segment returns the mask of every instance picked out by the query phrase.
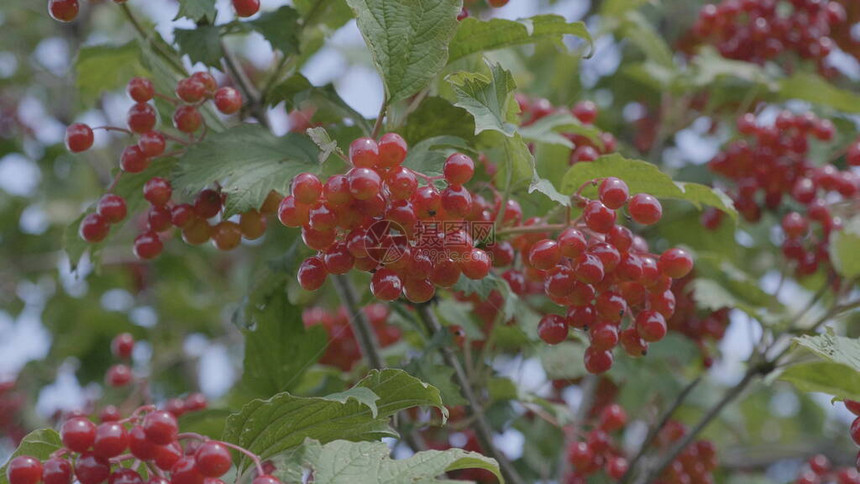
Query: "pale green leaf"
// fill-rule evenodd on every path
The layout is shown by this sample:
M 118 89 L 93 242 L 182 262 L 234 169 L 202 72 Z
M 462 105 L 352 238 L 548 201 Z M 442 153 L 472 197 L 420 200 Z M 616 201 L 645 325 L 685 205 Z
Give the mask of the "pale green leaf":
M 787 78 L 779 81 L 778 93 L 779 97 L 786 100 L 797 99 L 820 105 L 827 106 L 846 113 L 860 113 L 860 94 L 842 89 L 827 81 L 815 74 L 798 72 Z
M 852 278 L 860 276 L 860 245 L 860 217 L 854 217 L 846 222 L 842 230 L 835 231 L 832 237 L 829 247 L 830 258 L 833 262 L 834 267 L 839 274 L 847 278 Z
M 103 92 L 118 89 L 126 85 L 129 79 L 136 76 L 149 76 L 149 71 L 140 63 L 140 46 L 135 42 L 130 42 L 119 46 L 107 45 L 98 45 L 81 47 L 75 61 L 76 85 L 82 101 L 87 104 L 92 104 Z
M 336 141 L 334 141 L 324 127 L 314 127 L 306 129 L 306 133 L 321 151 L 318 159 L 320 163 L 325 162 L 332 154 L 337 153 L 341 156 L 344 156 L 343 152 L 339 148 Z
M 10 459 L 22 455 L 30 456 L 40 460 L 47 460 L 52 453 L 63 447 L 61 439 L 58 433 L 52 429 L 41 429 L 31 432 L 25 436 L 10 457 Z M 7 473 L 8 460 L 0 469 L 0 484 L 9 484 Z
M 475 118 L 475 135 L 487 130 L 497 131 L 508 137 L 513 136 L 517 128 L 513 123 L 519 108 L 514 100 L 513 93 L 516 87 L 512 74 L 496 63 L 488 63 L 490 75 L 478 73 L 459 72 L 448 76 L 447 80 L 454 90 L 457 101 L 455 105 L 468 111 Z
M 821 392 L 841 399 L 860 400 L 860 371 L 842 364 L 826 361 L 815 361 L 793 365 L 787 368 L 779 375 L 779 379 L 790 382 L 800 390 L 806 392 Z
M 438 136 L 425 139 L 410 148 L 406 158 L 402 165 L 405 167 L 429 176 L 436 176 L 441 175 L 445 160 L 452 154 L 456 152 L 471 153 L 472 149 L 462 138 L 451 136 Z
M 584 359 L 585 347 L 580 343 L 570 341 L 566 341 L 555 345 L 541 345 L 539 349 L 539 356 L 543 367 L 547 374 L 547 378 L 552 380 L 559 379 L 573 379 L 581 377 L 587 374 L 584 364 Z
M 573 143 L 566 137 L 559 133 L 573 133 L 587 137 L 592 142 L 597 146 L 602 148 L 603 143 L 600 137 L 601 131 L 594 126 L 582 124 L 579 120 L 567 112 L 557 113 L 546 116 L 527 126 L 520 127 L 519 130 L 523 138 L 528 141 L 562 145 L 569 148 L 574 148 Z
M 793 343 L 799 346 L 809 350 L 825 360 L 847 366 L 856 372 L 860 372 L 860 339 L 856 338 L 850 338 L 836 335 L 829 326 L 827 332 L 813 336 L 807 335 L 801 336 L 793 339 Z

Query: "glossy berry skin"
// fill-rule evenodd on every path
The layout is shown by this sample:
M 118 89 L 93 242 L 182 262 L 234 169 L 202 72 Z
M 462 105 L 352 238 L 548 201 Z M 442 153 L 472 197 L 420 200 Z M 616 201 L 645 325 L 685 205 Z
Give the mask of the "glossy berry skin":
M 407 155 L 408 150 L 408 146 L 405 140 L 397 133 L 387 133 L 380 138 L 378 145 L 378 150 L 379 154 L 378 161 L 378 166 L 385 168 L 392 168 L 403 163 Z
M 599 233 L 607 233 L 613 228 L 617 216 L 615 212 L 599 201 L 594 200 L 587 203 L 583 211 L 583 215 L 586 225 L 592 230 Z
M 236 12 L 239 17 L 248 17 L 252 16 L 258 12 L 260 8 L 260 0 L 232 0 L 233 5 Z
M 575 104 L 571 110 L 572 114 L 584 124 L 591 124 L 596 120 L 598 113 L 598 109 L 595 103 L 591 101 L 580 101 Z
M 625 426 L 627 422 L 627 414 L 621 406 L 617 404 L 610 404 L 602 410 L 600 417 L 600 428 L 605 431 L 608 432 L 619 430 Z
M 159 446 L 148 440 L 143 429 L 140 425 L 135 425 L 129 432 L 129 450 L 133 456 L 141 460 L 154 460 L 158 454 Z
M 97 213 L 93 213 L 85 216 L 79 227 L 79 234 L 82 239 L 90 243 L 96 243 L 105 239 L 109 231 L 109 225 L 107 220 L 102 216 Z
M 844 400 L 844 404 L 846 408 L 847 409 L 855 415 L 860 416 L 860 401 L 846 400 Z
M 443 166 L 443 174 L 447 183 L 454 185 L 461 185 L 467 183 L 474 176 L 474 161 L 467 155 L 460 153 L 455 153 L 447 158 Z
M 220 221 L 214 228 L 211 236 L 214 244 L 219 250 L 226 251 L 232 250 L 239 246 L 241 242 L 242 234 L 241 228 L 237 223 L 230 221 Z
M 127 208 L 125 200 L 120 196 L 113 194 L 105 194 L 99 201 L 97 205 L 97 213 L 109 223 L 112 224 L 122 221 L 127 215 Z
M 376 298 L 385 301 L 392 301 L 400 297 L 403 287 L 402 281 L 398 275 L 392 270 L 383 268 L 375 272 L 371 279 L 370 286 L 371 291 Z
M 651 225 L 659 221 L 662 216 L 662 207 L 659 201 L 654 197 L 648 194 L 641 193 L 632 197 L 628 204 L 628 211 L 635 222 L 645 225 Z
M 593 347 L 586 348 L 584 361 L 586 369 L 589 373 L 598 374 L 608 371 L 613 365 L 614 359 L 611 351 L 597 349 Z
M 175 90 L 177 97 L 189 104 L 193 104 L 202 100 L 206 95 L 206 86 L 201 82 L 192 78 L 186 78 L 180 80 L 177 84 L 176 90 Z
M 243 101 L 242 97 L 238 90 L 231 87 L 222 87 L 215 92 L 214 99 L 216 107 L 222 114 L 229 115 L 236 113 L 241 109 Z
M 76 460 L 74 468 L 75 476 L 82 484 L 100 484 L 108 479 L 110 474 L 110 465 L 107 459 L 96 456 L 94 453 L 88 452 L 83 454 Z
M 221 476 L 229 470 L 232 464 L 232 457 L 227 447 L 218 442 L 213 441 L 209 441 L 204 443 L 200 446 L 195 454 L 195 459 L 197 471 L 206 477 L 216 478 Z
M 252 484 L 281 484 L 281 481 L 277 478 L 271 475 L 261 475 L 253 478 Z
M 583 233 L 577 229 L 572 227 L 569 227 L 560 234 L 558 238 L 558 243 L 560 250 L 562 256 L 571 258 L 575 258 L 581 255 L 587 248 L 587 242 Z
M 127 359 L 131 357 L 135 342 L 133 336 L 129 333 L 121 333 L 114 337 L 111 343 L 111 352 L 116 358 Z
M 307 224 L 309 220 L 309 214 L 310 206 L 300 203 L 292 196 L 288 196 L 283 199 L 279 205 L 278 212 L 278 217 L 281 223 L 288 227 L 300 227 Z
M 473 248 L 465 258 L 461 261 L 460 265 L 463 275 L 470 279 L 477 280 L 485 278 L 488 274 L 492 265 L 489 255 L 484 250 L 477 248 Z
M 72 467 L 67 459 L 59 457 L 55 457 L 49 459 L 42 464 L 42 474 L 41 479 L 44 484 L 70 484 L 72 476 Z
M 850 427 L 850 433 L 851 437 L 856 444 L 860 446 L 860 417 L 857 417 L 852 423 Z
M 173 121 L 174 127 L 180 131 L 186 133 L 193 133 L 199 129 L 203 122 L 202 114 L 193 106 L 183 105 L 176 109 L 173 116 Z
M 107 459 L 122 454 L 128 447 L 128 435 L 123 425 L 117 422 L 105 422 L 97 426 L 95 438 L 93 446 L 93 452 L 96 456 Z
M 131 469 L 119 469 L 112 473 L 109 478 L 109 484 L 143 484 L 143 480 L 138 472 Z
M 377 172 L 368 168 L 353 168 L 346 175 L 351 195 L 358 200 L 367 200 L 373 198 L 379 193 L 381 186 L 381 179 Z
M 548 344 L 553 345 L 560 343 L 567 339 L 568 333 L 568 326 L 566 320 L 561 316 L 554 314 L 547 314 L 542 317 L 538 325 L 538 334 L 541 339 Z
M 127 124 L 129 129 L 135 133 L 144 133 L 150 131 L 155 127 L 157 120 L 157 114 L 154 107 L 147 103 L 136 103 L 129 109 L 127 117 Z
M 465 218 L 471 212 L 472 204 L 472 198 L 470 192 L 464 187 L 460 185 L 450 185 L 443 190 L 440 196 L 443 208 L 449 216 L 457 218 Z
M 171 484 L 203 484 L 205 477 L 197 469 L 195 460 L 193 456 L 183 456 L 171 467 Z
M 160 255 L 163 249 L 163 244 L 156 232 L 150 231 L 141 234 L 135 238 L 133 245 L 133 252 L 137 258 L 145 260 L 152 259 Z
M 614 210 L 622 207 L 627 201 L 629 197 L 629 190 L 625 182 L 615 177 L 608 177 L 601 182 L 598 192 L 601 202 L 607 207 Z
M 204 86 L 205 91 L 207 95 L 213 94 L 217 88 L 217 82 L 215 78 L 209 72 L 203 71 L 199 71 L 192 74 L 190 78 L 200 83 Z
M 51 16 L 54 19 L 61 22 L 71 22 L 77 18 L 79 11 L 79 4 L 78 0 L 50 0 L 48 4 L 48 9 Z
M 683 277 L 690 273 L 693 267 L 693 260 L 691 256 L 686 250 L 678 248 L 674 248 L 664 251 L 660 258 L 658 264 L 659 269 L 661 273 L 671 278 L 678 279 Z
M 140 135 L 137 146 L 144 155 L 150 158 L 159 156 L 164 153 L 166 146 L 166 140 L 163 134 L 158 131 L 152 130 Z
M 174 465 L 183 455 L 182 450 L 178 443 L 175 442 L 168 445 L 157 447 L 155 463 L 158 468 L 165 471 L 171 470 Z
M 323 192 L 323 185 L 315 174 L 307 173 L 302 173 L 297 175 L 292 181 L 291 186 L 291 193 L 297 202 L 310 205 L 318 201 Z
M 143 428 L 148 440 L 159 445 L 165 445 L 169 444 L 175 440 L 178 433 L 178 424 L 175 416 L 169 412 L 161 410 L 147 414 L 143 421 Z
M 162 206 L 169 202 L 172 195 L 172 188 L 170 183 L 167 179 L 160 177 L 153 177 L 144 184 L 143 191 L 144 198 L 151 204 L 155 206 Z
M 94 134 L 92 130 L 88 125 L 81 123 L 75 123 L 67 127 L 65 137 L 65 143 L 68 150 L 74 153 L 77 153 L 85 151 L 91 148 L 94 142 Z
M 531 248 L 528 255 L 529 263 L 535 268 L 541 270 L 547 270 L 558 264 L 561 259 L 561 249 L 556 241 L 549 239 L 544 239 L 534 244 Z
M 149 163 L 149 159 L 143 152 L 138 145 L 133 145 L 125 148 L 121 155 L 120 162 L 120 166 L 123 171 L 130 173 L 138 173 L 144 171 L 147 167 Z
M 395 200 L 408 200 L 415 192 L 418 187 L 418 181 L 415 175 L 410 169 L 403 167 L 397 167 L 390 172 L 385 183 L 388 188 L 391 199 Z
M 302 288 L 308 291 L 314 291 L 320 288 L 326 280 L 327 274 L 323 260 L 318 257 L 310 257 L 304 261 L 300 266 L 297 273 L 297 278 L 299 283 Z
M 661 340 L 666 335 L 667 329 L 667 324 L 665 318 L 661 313 L 654 311 L 642 311 L 637 316 L 635 322 L 635 327 L 638 334 L 647 342 L 653 342 Z
M 355 139 L 349 146 L 349 158 L 353 166 L 361 168 L 373 168 L 377 166 L 379 162 L 379 148 L 377 142 L 371 138 L 364 137 Z
M 6 470 L 6 474 L 10 484 L 36 484 L 42 479 L 42 465 L 39 460 L 29 456 L 21 455 L 12 459 L 9 463 Z
M 574 442 L 568 449 L 567 456 L 570 463 L 578 470 L 584 470 L 590 467 L 594 459 L 594 454 L 593 452 L 586 442 Z
M 90 449 L 94 442 L 96 430 L 96 424 L 83 417 L 78 417 L 67 420 L 62 426 L 60 432 L 62 442 L 65 447 L 75 452 L 81 453 Z
M 129 80 L 126 89 L 126 91 L 129 97 L 136 102 L 141 103 L 146 103 L 154 97 L 155 90 L 153 84 L 148 78 L 136 77 Z

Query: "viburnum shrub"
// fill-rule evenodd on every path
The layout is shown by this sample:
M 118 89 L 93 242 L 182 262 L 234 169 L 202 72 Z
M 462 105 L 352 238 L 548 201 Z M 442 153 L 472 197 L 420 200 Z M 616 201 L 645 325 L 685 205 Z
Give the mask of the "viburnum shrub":
M 449 482 L 683 484 L 736 483 L 860 483 L 860 348 L 856 323 L 860 304 L 860 97 L 858 83 L 860 3 L 850 0 L 736 0 L 677 2 L 539 2 L 496 0 L 231 0 L 178 0 L 174 2 L 49 0 L 46 9 L 20 8 L 15 0 L 0 5 L 0 22 L 9 39 L 0 55 L 0 221 L 0 252 L 0 454 L 10 456 L 0 473 L 10 484 L 148 484 Z

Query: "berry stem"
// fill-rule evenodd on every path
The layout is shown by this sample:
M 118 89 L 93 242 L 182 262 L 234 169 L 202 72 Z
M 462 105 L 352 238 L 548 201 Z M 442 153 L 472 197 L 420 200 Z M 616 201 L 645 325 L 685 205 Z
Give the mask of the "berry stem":
M 174 97 L 155 92 L 153 96 L 168 102 L 175 106 L 179 104 L 180 104 L 180 100 Z
M 172 135 L 165 133 L 162 132 L 162 134 L 165 138 L 175 142 L 184 146 L 188 146 L 190 143 L 187 141 Z
M 360 310 L 358 298 L 352 285 L 345 275 L 335 275 L 333 279 L 336 290 L 341 300 L 347 308 L 350 316 L 349 323 L 352 326 L 363 355 L 367 360 L 369 367 L 373 369 L 381 369 L 386 366 L 381 356 L 378 342 L 375 334 L 367 317 L 364 312 Z
M 97 130 L 112 131 L 121 132 L 133 137 L 134 133 L 133 132 L 127 129 L 118 127 L 110 126 L 99 126 L 97 127 L 93 127 L 92 129 L 93 131 Z
M 483 412 L 483 408 L 474 391 L 459 360 L 450 347 L 445 345 L 438 348 L 447 365 L 454 369 L 454 376 L 466 400 L 469 413 L 474 419 L 474 425 L 475 431 L 482 448 L 490 454 L 498 463 L 506 481 L 515 484 L 521 484 L 525 482 L 508 458 L 493 443 L 493 432 Z M 419 318 L 426 329 L 431 340 L 444 330 L 433 312 L 432 307 L 427 303 L 416 305 Z
M 124 171 L 121 170 L 117 172 L 117 173 L 114 177 L 111 183 L 107 188 L 107 193 L 113 193 L 120 180 L 122 175 L 123 175 Z
M 110 458 L 109 462 L 113 464 L 117 464 L 127 460 L 134 459 L 134 456 L 131 454 L 123 454 L 118 456 Z
M 376 120 L 370 137 L 376 139 L 378 138 L 382 129 L 384 119 L 387 111 L 388 105 L 388 101 L 386 98 L 383 102 Z
M 228 442 L 222 441 L 218 441 L 223 445 L 227 447 L 231 448 L 245 455 L 253 461 L 256 469 L 259 475 L 266 475 L 262 465 L 262 461 L 260 457 L 244 448 L 240 446 Z
M 126 17 L 142 39 L 148 44 L 180 75 L 187 77 L 188 74 L 184 67 L 178 62 L 173 57 L 174 52 L 166 52 L 161 44 L 152 40 L 151 37 L 136 18 L 128 6 L 124 3 L 119 5 L 120 7 Z

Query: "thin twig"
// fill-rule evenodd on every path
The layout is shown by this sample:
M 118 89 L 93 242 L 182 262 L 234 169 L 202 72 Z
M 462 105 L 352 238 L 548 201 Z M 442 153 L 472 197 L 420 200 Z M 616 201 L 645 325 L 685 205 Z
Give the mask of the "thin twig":
M 467 402 L 467 407 L 470 414 L 474 419 L 474 430 L 481 446 L 487 452 L 498 462 L 505 480 L 513 484 L 521 484 L 525 482 L 511 462 L 492 442 L 493 431 L 485 417 L 482 406 L 470 383 L 460 362 L 450 347 L 445 345 L 440 347 L 440 352 L 447 365 L 454 369 L 454 377 L 459 385 L 463 395 Z M 431 339 L 444 330 L 429 305 L 425 303 L 416 306 L 419 317 L 429 334 Z
M 360 348 L 371 369 L 381 369 L 386 366 L 380 354 L 379 345 L 375 334 L 365 313 L 360 310 L 357 296 L 350 282 L 345 275 L 334 275 L 333 280 L 336 289 L 341 300 L 346 307 L 350 315 L 350 321 Z
M 228 48 L 222 38 L 221 42 L 224 64 L 226 68 L 246 99 L 251 113 L 263 127 L 270 128 L 270 123 L 258 91 L 242 69 L 234 55 Z
M 154 51 L 156 51 L 179 75 L 187 76 L 188 74 L 184 67 L 179 63 L 170 55 L 166 52 L 164 52 L 162 45 L 152 40 L 150 35 L 143 27 L 126 4 L 121 4 L 120 7 L 126 17 L 140 36 L 142 40 L 150 44 Z
M 388 101 L 389 100 L 385 99 L 382 104 L 371 134 L 371 138 L 377 139 L 382 129 L 383 121 L 385 117 L 387 111 L 388 105 Z

